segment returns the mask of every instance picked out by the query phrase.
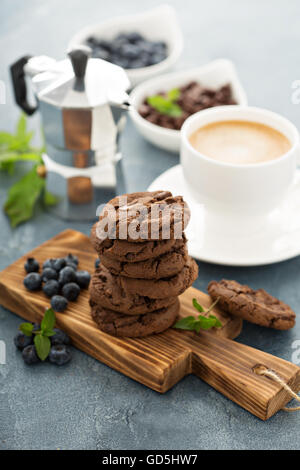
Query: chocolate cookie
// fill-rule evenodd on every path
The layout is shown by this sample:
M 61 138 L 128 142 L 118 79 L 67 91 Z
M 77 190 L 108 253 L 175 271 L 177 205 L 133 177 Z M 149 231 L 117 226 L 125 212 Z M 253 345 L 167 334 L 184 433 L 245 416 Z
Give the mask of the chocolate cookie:
M 116 282 L 118 282 L 123 290 L 128 294 L 134 294 L 155 299 L 164 299 L 169 297 L 178 296 L 184 292 L 196 279 L 198 275 L 198 267 L 195 261 L 191 257 L 187 257 L 186 263 L 181 271 L 176 275 L 171 277 L 158 279 L 135 279 L 127 277 L 118 277 L 114 276 Z
M 109 239 L 101 240 L 97 237 L 96 230 L 96 224 L 93 225 L 91 232 L 91 241 L 95 250 L 100 256 L 104 255 L 121 262 L 137 262 L 142 261 L 159 256 L 171 250 L 181 249 L 186 244 L 186 239 L 184 233 L 182 239 L 177 239 L 161 240 L 136 243 L 129 242 L 125 240 Z
M 148 313 L 171 305 L 176 302 L 177 298 L 175 296 L 162 299 L 156 299 L 145 296 L 138 295 L 137 293 L 128 293 L 123 287 L 120 281 L 120 277 L 113 275 L 101 264 L 92 277 L 90 285 L 90 298 L 93 303 L 100 305 L 111 310 L 117 311 L 129 315 L 138 315 Z
M 91 301 L 91 308 L 92 318 L 101 330 L 106 333 L 114 336 L 123 337 L 142 337 L 163 332 L 170 327 L 175 321 L 179 312 L 179 302 L 178 300 L 170 306 L 142 315 L 126 315 L 95 305 Z
M 132 278 L 147 279 L 157 279 L 170 277 L 176 275 L 183 269 L 187 259 L 187 250 L 185 246 L 183 246 L 178 249 L 175 249 L 157 257 L 135 263 L 129 262 L 121 262 L 103 254 L 101 257 L 101 263 L 113 274 Z
M 105 206 L 101 212 L 97 226 L 97 237 L 101 240 L 108 238 L 114 238 L 136 243 L 142 243 L 146 241 L 160 240 L 174 238 L 182 238 L 183 231 L 187 225 L 190 217 L 190 212 L 188 207 L 181 196 L 177 196 L 173 197 L 171 192 L 165 191 L 155 191 L 153 192 L 140 192 L 122 195 L 112 199 Z
M 227 280 L 223 280 L 219 282 L 213 281 L 208 285 L 208 292 L 214 300 L 219 297 L 219 307 L 231 314 L 238 316 L 250 322 L 267 327 L 282 330 L 286 330 L 292 328 L 295 324 L 295 313 L 289 306 L 272 296 L 262 289 L 254 290 L 246 285 L 242 285 L 235 281 Z

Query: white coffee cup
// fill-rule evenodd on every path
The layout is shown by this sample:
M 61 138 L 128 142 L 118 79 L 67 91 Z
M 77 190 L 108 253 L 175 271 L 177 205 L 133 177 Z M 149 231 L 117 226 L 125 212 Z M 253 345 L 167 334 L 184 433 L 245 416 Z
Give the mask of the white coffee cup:
M 297 160 L 300 154 L 299 134 L 295 126 L 285 118 L 268 110 L 253 107 L 232 105 L 234 106 L 220 106 L 196 113 L 186 120 L 181 131 L 181 150 L 180 155 L 184 176 L 189 189 L 196 201 L 203 204 L 211 210 L 225 213 L 249 215 L 261 215 L 277 207 L 286 195 L 296 175 Z M 190 135 L 199 128 L 210 123 L 227 120 L 250 121 L 267 125 L 279 131 L 286 136 L 292 145 L 289 151 L 280 157 L 270 161 L 252 164 L 234 164 L 221 162 L 203 155 L 192 146 L 189 140 Z

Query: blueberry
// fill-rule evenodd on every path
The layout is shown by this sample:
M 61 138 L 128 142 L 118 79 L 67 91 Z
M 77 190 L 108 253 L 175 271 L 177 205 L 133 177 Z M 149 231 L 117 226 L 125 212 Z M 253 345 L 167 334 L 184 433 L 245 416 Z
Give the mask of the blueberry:
M 76 282 L 76 272 L 72 267 L 68 266 L 66 266 L 60 271 L 59 276 L 59 282 L 62 287 L 65 284 L 72 282 Z
M 14 338 L 14 343 L 17 348 L 22 351 L 23 349 L 31 344 L 32 344 L 32 334 L 30 337 L 26 335 L 20 331 L 18 331 L 18 332 Z
M 91 47 L 93 47 L 97 46 L 98 42 L 97 38 L 93 37 L 95 36 L 91 36 L 86 39 L 86 43 Z
M 92 56 L 95 58 L 99 58 L 104 60 L 108 60 L 110 56 L 110 55 L 109 51 L 101 47 L 95 47 L 93 50 Z
M 125 45 L 121 46 L 120 51 L 121 55 L 126 58 L 131 60 L 134 59 L 138 59 L 140 54 L 140 50 L 139 47 L 133 44 L 123 44 Z
M 166 52 L 167 46 L 167 44 L 165 42 L 161 41 L 154 41 L 156 42 L 152 42 L 152 45 L 154 49 L 158 52 Z
M 22 354 L 23 359 L 26 364 L 31 365 L 39 362 L 40 361 L 37 355 L 36 350 L 34 345 L 29 345 L 23 349 Z
M 129 41 L 128 34 L 129 33 L 123 32 L 120 33 L 115 37 L 114 42 L 117 41 L 124 41 L 128 42 Z
M 77 265 L 71 262 L 67 262 L 66 266 L 71 267 L 75 272 L 77 269 Z
M 53 268 L 54 262 L 55 264 L 56 259 L 54 259 L 50 258 L 52 259 L 47 259 L 43 264 L 43 269 L 49 268 Z
M 81 271 L 76 272 L 76 281 L 78 285 L 82 288 L 87 288 L 89 285 L 91 277 L 89 272 L 83 270 Z
M 111 43 L 109 41 L 102 39 L 98 39 L 96 45 L 98 46 L 96 47 L 101 47 L 101 48 L 106 50 L 110 52 L 111 48 Z
M 60 289 L 60 288 L 59 284 L 57 280 L 52 279 L 47 281 L 46 282 L 42 289 L 46 296 L 49 297 L 53 297 L 53 296 L 58 294 Z
M 151 42 L 147 41 L 140 41 L 137 45 L 139 48 L 141 53 L 143 52 L 145 53 L 152 54 L 157 51 L 156 50 L 155 46 Z
M 144 67 L 150 65 L 151 59 L 151 54 L 144 52 L 143 51 L 140 55 L 139 60 Z
M 78 260 L 78 257 L 76 255 L 72 255 L 70 252 L 65 258 L 66 263 L 68 264 L 69 262 L 75 264 L 77 267 L 79 262 Z
M 51 345 L 62 344 L 69 345 L 71 342 L 69 336 L 63 331 L 57 328 L 55 328 L 52 330 L 56 333 L 54 335 L 50 337 Z
M 36 258 L 28 258 L 25 264 L 24 263 L 24 267 L 27 273 L 36 272 L 40 271 L 39 270 L 39 263 L 34 259 Z
M 54 295 L 51 299 L 51 306 L 54 310 L 58 312 L 62 312 L 67 308 L 68 302 L 66 298 L 60 295 Z
M 80 293 L 80 289 L 79 285 L 73 282 L 72 282 L 64 285 L 62 289 L 62 293 L 65 298 L 70 301 L 76 301 L 76 300 Z
M 69 348 L 66 345 L 62 344 L 58 344 L 53 346 L 52 345 L 49 355 L 49 361 L 54 364 L 59 365 L 63 365 L 67 363 L 71 360 L 71 352 Z
M 114 39 L 111 44 L 111 53 L 116 54 L 120 54 L 121 48 L 126 45 L 128 44 L 128 42 L 126 38 L 120 38 L 118 39 Z
M 143 36 L 140 33 L 136 32 L 131 32 L 126 34 L 128 41 L 132 43 L 135 43 L 139 41 L 143 40 Z
M 143 68 L 144 66 L 144 64 L 142 60 L 140 59 L 136 59 L 138 60 L 131 61 L 129 64 L 128 69 L 132 69 Z
M 150 65 L 153 65 L 162 62 L 166 57 L 166 55 L 161 53 L 156 53 L 152 55 L 149 60 Z
M 58 258 L 56 259 L 55 259 L 52 267 L 58 272 L 66 266 L 66 260 L 63 258 Z
M 33 291 L 39 290 L 41 288 L 42 280 L 41 275 L 35 272 L 33 272 L 28 274 L 27 274 L 24 279 L 24 285 L 28 290 Z
M 116 65 L 125 69 L 129 68 L 129 63 L 128 59 L 116 55 L 112 55 L 111 57 L 110 55 L 110 62 L 111 62 Z
M 58 274 L 56 270 L 53 268 L 45 268 L 42 273 L 42 280 L 45 282 L 49 280 L 56 280 L 58 278 Z
M 95 260 L 95 267 L 96 269 L 99 268 L 100 264 L 100 259 L 99 258 Z

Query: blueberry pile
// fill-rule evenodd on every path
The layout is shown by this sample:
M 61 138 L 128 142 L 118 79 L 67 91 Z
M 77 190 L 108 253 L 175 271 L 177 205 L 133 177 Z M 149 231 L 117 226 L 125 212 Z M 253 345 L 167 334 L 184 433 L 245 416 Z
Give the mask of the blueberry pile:
M 78 257 L 69 253 L 65 258 L 54 258 L 48 259 L 43 263 L 41 275 L 39 262 L 33 258 L 28 258 L 24 266 L 25 270 L 27 274 L 24 279 L 24 286 L 30 291 L 37 291 L 42 289 L 45 295 L 50 298 L 51 307 L 57 312 L 63 312 L 67 307 L 69 301 L 75 302 L 80 294 L 80 290 L 88 287 L 90 282 L 91 277 L 89 272 L 84 270 L 78 271 Z
M 106 60 L 125 69 L 135 69 L 150 66 L 162 62 L 167 56 L 167 44 L 163 41 L 153 41 L 147 40 L 144 36 L 137 32 L 125 32 L 119 34 L 110 41 L 98 38 L 94 36 L 89 37 L 86 42 L 88 46 L 92 49 L 92 57 Z
M 71 343 L 69 336 L 63 331 L 55 327 L 52 331 L 56 334 L 50 337 L 51 344 L 51 348 L 49 354 L 47 358 L 49 362 L 58 365 L 63 365 L 67 363 L 71 360 L 71 351 L 69 347 Z M 24 361 L 27 365 L 32 365 L 41 362 L 41 361 L 37 354 L 36 348 L 34 344 L 34 333 L 30 336 L 25 335 L 22 331 L 19 331 L 14 339 L 15 346 L 22 352 L 22 357 Z M 34 326 L 33 331 L 40 331 L 41 325 L 35 322 Z

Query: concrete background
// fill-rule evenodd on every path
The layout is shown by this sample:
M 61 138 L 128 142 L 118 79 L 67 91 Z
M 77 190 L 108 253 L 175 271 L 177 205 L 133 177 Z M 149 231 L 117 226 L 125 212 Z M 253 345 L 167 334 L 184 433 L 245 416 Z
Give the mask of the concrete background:
M 0 339 L 7 343 L 7 364 L 0 366 L 0 449 L 299 449 L 300 415 L 281 412 L 267 422 L 262 422 L 225 398 L 194 376 L 187 377 L 165 395 L 160 395 L 114 371 L 75 349 L 73 361 L 67 367 L 57 368 L 46 364 L 31 368 L 25 366 L 12 341 L 20 321 L 19 317 L 0 307 Z M 176 7 L 185 38 L 185 49 L 177 69 L 203 64 L 218 57 L 226 57 L 234 61 L 251 105 L 261 106 L 282 113 L 300 127 L 299 106 L 291 104 L 292 82 L 300 78 L 299 61 L 300 30 L 299 25 L 300 6 L 298 0 L 243 0 L 189 0 L 185 2 L 178 0 L 169 2 Z M 7 104 L 0 107 L 0 129 L 13 130 L 19 111 L 13 102 L 8 73 L 8 65 L 24 54 L 45 54 L 62 59 L 69 38 L 84 25 L 116 15 L 139 11 L 158 5 L 160 1 L 133 0 L 129 1 L 77 0 L 0 0 L 0 40 L 1 48 L 0 77 L 7 84 Z M 263 287 L 287 302 L 298 312 L 300 299 L 299 280 L 300 257 L 272 266 L 253 268 L 232 268 L 199 263 L 200 269 L 196 286 L 204 290 L 211 279 L 225 277 L 237 279 L 254 287 Z M 12 231 L 5 216 L 0 214 L 0 270 L 29 250 L 67 227 L 71 227 L 89 234 L 90 224 L 66 223 L 38 211 L 34 219 Z M 128 122 L 122 143 L 127 187 L 128 191 L 144 190 L 156 176 L 179 161 L 177 157 L 154 148 L 143 140 Z M 277 332 L 246 324 L 239 341 L 291 360 L 293 340 L 300 339 L 300 324 L 291 332 Z M 14 179 L 0 174 L 0 206 L 4 202 L 7 189 Z M 38 116 L 30 119 L 30 126 L 38 130 Z

